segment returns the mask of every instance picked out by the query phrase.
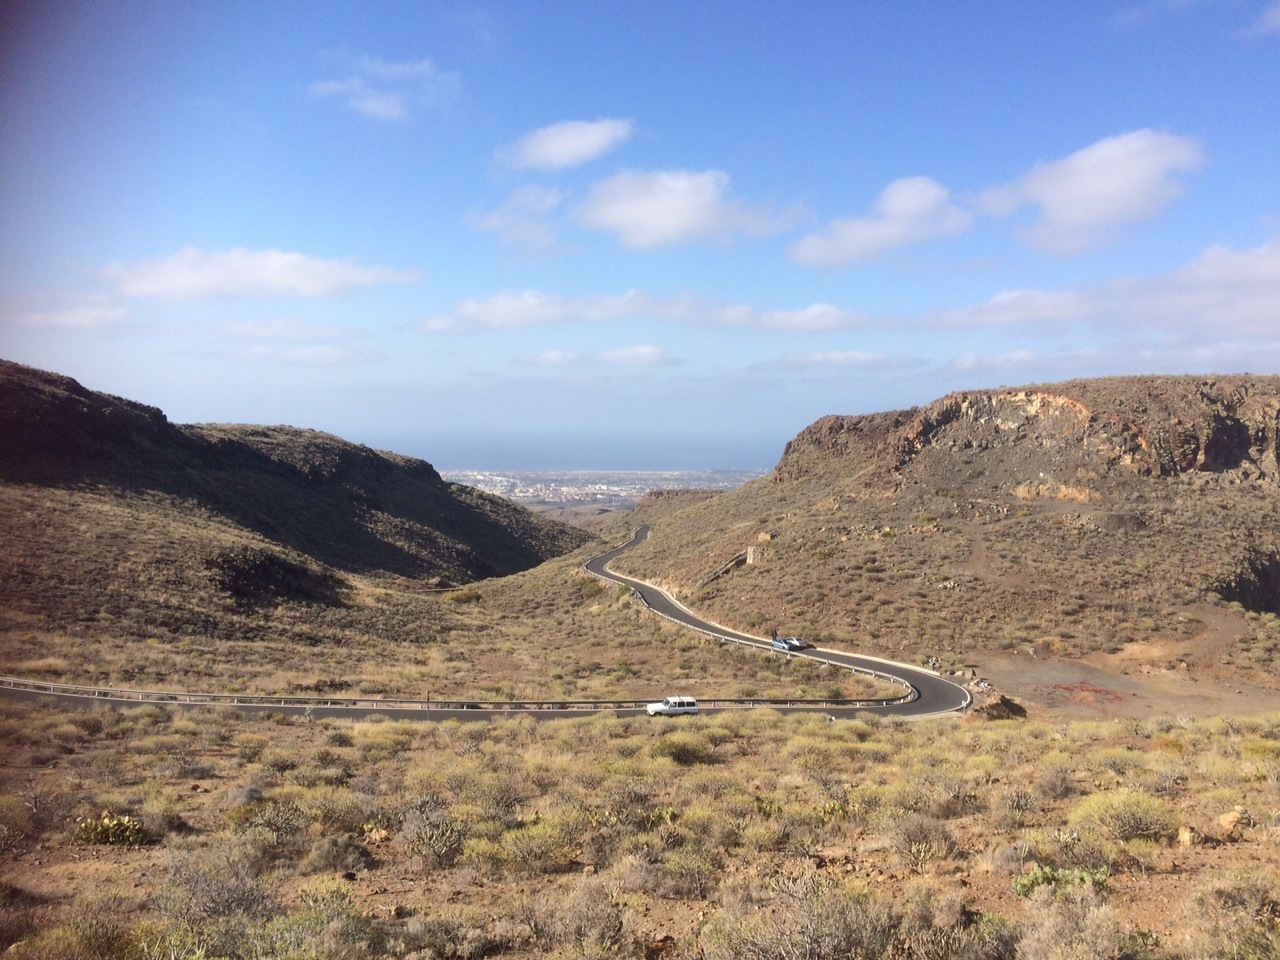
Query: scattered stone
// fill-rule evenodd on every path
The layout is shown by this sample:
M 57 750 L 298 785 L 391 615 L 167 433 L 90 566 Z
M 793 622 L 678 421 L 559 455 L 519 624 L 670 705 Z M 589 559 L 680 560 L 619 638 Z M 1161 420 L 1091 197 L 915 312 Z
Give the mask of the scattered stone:
M 1026 708 L 1004 695 L 999 695 L 993 700 L 984 706 L 976 708 L 970 711 L 969 716 L 974 719 L 987 720 L 1026 719 L 1028 715 Z
M 675 944 L 675 939 L 669 935 L 665 935 L 659 939 L 648 944 L 645 948 L 644 956 L 646 960 L 663 960 L 674 952 Z
M 1241 839 L 1242 829 L 1252 825 L 1252 821 L 1248 814 L 1242 806 L 1237 805 L 1233 810 L 1219 816 L 1218 823 L 1223 832 L 1223 838 L 1229 840 Z

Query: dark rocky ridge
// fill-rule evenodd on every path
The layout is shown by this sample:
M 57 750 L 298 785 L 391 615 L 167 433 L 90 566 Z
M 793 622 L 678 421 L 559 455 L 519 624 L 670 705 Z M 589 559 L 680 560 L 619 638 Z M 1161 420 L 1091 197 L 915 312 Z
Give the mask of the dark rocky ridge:
M 575 548 L 589 538 L 581 531 L 537 516 L 503 499 L 444 481 L 430 464 L 419 459 L 378 451 L 320 432 L 295 428 L 228 425 L 174 425 L 157 408 L 86 389 L 73 379 L 0 360 L 0 481 L 41 486 L 95 486 L 134 493 L 153 492 L 190 502 L 264 538 L 338 571 L 379 572 L 456 584 L 518 572 Z

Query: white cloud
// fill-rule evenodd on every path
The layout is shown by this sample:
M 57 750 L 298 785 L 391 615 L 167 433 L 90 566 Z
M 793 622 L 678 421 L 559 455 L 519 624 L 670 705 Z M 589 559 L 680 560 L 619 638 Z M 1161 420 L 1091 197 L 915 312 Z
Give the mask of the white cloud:
M 670 365 L 675 362 L 673 358 L 660 348 L 650 345 L 633 346 L 600 352 L 593 357 L 597 362 L 608 365 L 623 366 L 647 366 Z
M 397 271 L 383 267 L 363 267 L 350 260 L 327 260 L 279 250 L 252 251 L 241 248 L 208 253 L 189 246 L 169 256 L 129 264 L 115 261 L 102 271 L 121 296 L 183 300 L 203 300 L 236 297 L 324 297 L 352 289 L 386 283 L 412 282 L 418 279 L 416 272 Z
M 761 311 L 748 305 L 714 303 L 691 296 L 655 297 L 636 289 L 616 296 L 571 297 L 527 290 L 520 292 L 501 292 L 486 299 L 462 301 L 449 313 L 432 316 L 422 326 L 428 332 L 439 333 L 471 329 L 509 329 L 568 323 L 593 323 L 641 319 L 652 319 L 697 326 L 721 326 L 800 331 L 823 331 L 859 326 L 867 321 L 866 316 L 842 310 L 830 304 L 819 303 L 793 310 Z
M 1032 368 L 1039 359 L 1031 350 L 1020 349 L 996 355 L 981 355 L 974 351 L 968 351 L 954 358 L 945 365 L 946 369 L 965 372 L 988 371 L 1006 371 Z
M 1119 282 L 1109 291 L 1110 313 L 1126 315 L 1147 325 L 1162 327 L 1175 325 L 1205 327 L 1222 331 L 1280 336 L 1280 239 L 1254 249 L 1239 251 L 1220 245 L 1208 249 L 1188 265 L 1165 275 Z
M 1280 239 L 1242 252 L 1223 246 L 1210 247 L 1188 265 L 1163 274 L 1129 278 L 1092 286 L 1054 291 L 1024 290 L 1004 292 L 973 308 L 935 313 L 923 318 L 927 325 L 951 326 L 1077 324 L 1103 325 L 1111 330 L 1188 331 L 1217 338 L 1223 335 L 1280 337 Z
M 884 354 L 854 350 L 831 350 L 789 355 L 781 359 L 777 365 L 792 369 L 834 368 L 866 370 L 883 368 L 892 361 Z
M 556 232 L 546 219 L 564 201 L 564 192 L 554 188 L 532 185 L 516 188 L 498 209 L 486 213 L 470 215 L 469 220 L 477 229 L 495 234 L 503 244 L 538 253 L 546 252 L 556 245 Z
M 727 239 L 737 235 L 762 236 L 784 229 L 786 220 L 764 207 L 753 207 L 728 197 L 730 177 L 722 171 L 669 170 L 665 171 L 625 171 L 593 184 L 586 202 L 578 211 L 578 218 L 586 226 L 614 234 L 624 247 L 646 250 L 676 243 L 714 238 Z
M 575 367 L 596 366 L 619 367 L 648 367 L 676 365 L 679 361 L 661 348 L 651 345 L 641 345 L 602 351 L 590 354 L 580 354 L 562 350 L 549 350 L 529 361 L 532 365 L 548 367 Z
M 337 99 L 356 112 L 375 119 L 393 122 L 407 120 L 413 108 L 418 106 L 437 107 L 448 106 L 461 92 L 461 80 L 456 73 L 441 70 L 429 60 L 398 62 L 388 62 L 378 58 L 365 56 L 349 61 L 352 73 L 340 79 L 315 81 L 308 89 L 312 95 Z
M 578 166 L 595 159 L 629 139 L 635 127 L 630 119 L 600 119 L 595 121 L 566 121 L 543 127 L 526 135 L 509 148 L 499 152 L 499 158 L 509 166 L 520 169 L 557 170 Z
M 966 309 L 936 313 L 930 319 L 943 325 L 954 326 L 987 326 L 1036 323 L 1063 323 L 1087 318 L 1094 307 L 1089 297 L 1078 291 L 1015 290 L 1002 292 L 980 305 Z
M 796 262 L 817 266 L 834 266 L 874 258 L 894 249 L 939 237 L 960 233 L 969 228 L 973 218 L 969 214 L 952 203 L 948 189 L 931 178 L 922 176 L 899 179 L 889 184 L 881 193 L 868 217 L 833 220 L 823 231 L 803 237 L 792 246 L 791 255 Z
M 802 309 L 768 311 L 747 317 L 744 321 L 746 325 L 775 329 L 802 331 L 823 331 L 846 328 L 861 325 L 867 321 L 866 316 L 846 311 L 829 304 L 816 303 Z
M 639 317 L 651 312 L 650 306 L 655 302 L 644 294 L 634 290 L 613 298 L 604 296 L 581 298 L 560 296 L 533 290 L 526 290 L 518 293 L 502 292 L 483 300 L 468 300 L 460 302 L 450 313 L 435 316 L 425 321 L 424 328 L 429 332 L 443 332 L 469 328 L 494 329 L 510 329 L 554 324 L 604 321 Z
M 1027 243 L 1058 254 L 1076 254 L 1106 243 L 1118 227 L 1151 218 L 1181 194 L 1181 183 L 1172 175 L 1198 170 L 1205 158 L 1197 140 L 1144 129 L 1101 140 L 1060 160 L 1040 164 L 1016 181 L 985 191 L 975 199 L 979 207 L 992 215 L 1007 216 L 1028 205 L 1039 207 L 1038 218 L 1019 234 Z
M 84 330 L 100 328 L 124 320 L 128 315 L 128 311 L 123 307 L 112 305 L 83 305 L 59 309 L 15 312 L 4 320 L 8 325 L 37 328 L 54 328 Z

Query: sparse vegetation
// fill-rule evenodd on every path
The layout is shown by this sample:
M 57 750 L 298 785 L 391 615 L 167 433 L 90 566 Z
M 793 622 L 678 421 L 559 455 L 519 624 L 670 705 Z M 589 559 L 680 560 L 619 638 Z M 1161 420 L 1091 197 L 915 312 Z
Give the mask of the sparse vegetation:
M 11 829 L 5 877 L 18 912 L 1 927 L 19 957 L 168 955 L 251 956 L 307 949 L 345 956 L 640 955 L 651 942 L 670 935 L 673 956 L 772 956 L 801 948 L 816 956 L 988 957 L 1093 956 L 1267 956 L 1279 939 L 1274 848 L 1280 837 L 1262 813 L 1276 807 L 1275 780 L 1241 776 L 1225 795 L 1216 775 L 1219 763 L 1239 763 L 1242 745 L 1280 742 L 1280 716 L 1231 721 L 900 723 L 749 712 L 690 718 L 674 731 L 647 718 L 599 717 L 541 723 L 516 718 L 490 723 L 301 722 L 212 710 L 57 713 L 0 705 L 0 744 L 9 759 L 0 788 Z M 1162 727 L 1196 747 L 1183 790 L 1160 797 L 1098 779 L 1093 755 L 1139 749 Z M 154 759 L 178 740 L 197 753 L 206 770 L 194 783 L 176 771 L 156 782 Z M 1055 796 L 1018 789 L 1050 766 L 1071 782 Z M 106 823 L 115 841 L 85 847 L 84 823 Z M 347 768 L 346 785 L 314 784 L 314 769 Z M 137 832 L 163 797 L 170 815 L 145 834 Z M 255 736 L 271 748 L 251 757 L 235 746 Z M 42 748 L 56 729 L 69 753 L 47 755 Z M 1165 922 L 1185 914 L 1194 918 L 1173 938 Z M 1237 808 L 1258 813 L 1234 818 L 1229 834 L 1218 818 Z M 1179 823 L 1202 840 L 1175 847 Z M 690 764 L 660 744 L 692 745 Z M 275 754 L 299 758 L 292 767 L 269 764 Z M 89 881 L 108 863 L 107 884 Z
M 20 958 L 621 956 L 978 958 L 1275 956 L 1280 950 L 1275 844 L 1280 843 L 1280 717 L 1161 715 L 1153 706 L 1119 721 L 1019 713 L 996 699 L 967 722 L 905 723 L 869 715 L 850 721 L 756 710 L 657 722 L 604 714 L 542 724 L 521 716 L 490 723 L 315 720 L 156 704 L 120 712 L 0 707 L 0 947 Z M 427 465 L 288 428 L 172 427 L 157 411 L 100 397 L 119 422 L 169 452 L 138 469 L 89 411 L 78 438 L 6 434 L 48 458 L 3 458 L 0 669 L 42 678 L 141 686 L 338 695 L 562 700 L 652 694 L 869 696 L 879 692 L 843 672 L 711 642 L 665 623 L 579 569 L 598 544 L 531 566 L 579 542 L 464 490 L 438 488 Z M 968 417 L 948 400 L 923 411 L 821 421 L 797 439 L 774 475 L 718 497 L 657 496 L 606 533 L 613 543 L 635 522 L 654 522 L 655 537 L 624 561 L 721 621 L 959 671 L 977 651 L 1039 662 L 1116 664 L 1114 673 L 1249 681 L 1279 690 L 1280 621 L 1273 606 L 1280 514 L 1266 424 L 1243 452 L 1213 438 L 1217 415 L 1243 423 L 1276 390 L 1268 378 L 1206 382 L 1181 379 L 1064 385 L 1046 392 L 971 395 L 966 402 L 1000 417 Z M 427 530 L 416 497 L 461 508 L 460 527 Z M 187 457 L 199 447 L 222 465 L 205 475 Z M 269 503 L 282 514 L 269 523 L 243 503 Z M 1078 677 L 1069 689 L 1082 700 L 1098 691 Z M 752 562 L 725 566 L 751 546 Z

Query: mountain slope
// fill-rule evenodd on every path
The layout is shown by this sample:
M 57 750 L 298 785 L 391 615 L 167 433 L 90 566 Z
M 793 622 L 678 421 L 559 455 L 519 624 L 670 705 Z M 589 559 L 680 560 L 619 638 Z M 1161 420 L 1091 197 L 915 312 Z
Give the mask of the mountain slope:
M 706 612 L 734 626 L 810 633 L 819 639 L 867 649 L 945 656 L 961 663 L 976 650 L 1038 650 L 1079 656 L 1106 649 L 1119 669 L 1191 662 L 1217 670 L 1259 674 L 1275 684 L 1280 659 L 1280 487 L 1280 377 L 1115 378 L 950 395 L 923 408 L 865 416 L 822 418 L 789 443 L 773 474 L 724 495 L 691 505 L 652 500 L 641 504 L 633 520 L 654 523 L 654 536 L 621 563 L 632 573 L 659 580 Z
M 320 432 L 284 427 L 171 424 L 158 409 L 87 390 L 71 379 L 5 362 L 0 365 L 0 480 L 49 487 L 94 485 L 134 493 L 147 492 L 180 499 L 336 570 L 387 573 L 414 578 L 433 577 L 457 583 L 516 572 L 573 549 L 587 538 L 570 527 L 545 520 L 502 499 L 447 482 L 425 461 L 369 449 Z

